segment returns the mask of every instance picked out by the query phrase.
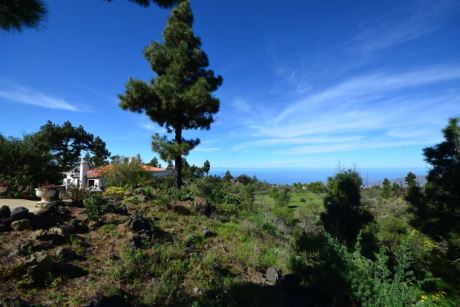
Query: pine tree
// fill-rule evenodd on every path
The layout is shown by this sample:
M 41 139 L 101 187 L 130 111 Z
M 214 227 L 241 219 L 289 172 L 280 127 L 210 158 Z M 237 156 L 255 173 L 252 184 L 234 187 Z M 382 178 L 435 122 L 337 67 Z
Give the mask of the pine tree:
M 384 178 L 382 186 L 382 197 L 385 198 L 389 198 L 391 193 L 391 182 L 386 178 Z
M 336 238 L 341 242 L 351 246 L 355 243 L 358 234 L 365 225 L 372 221 L 373 217 L 368 211 L 363 208 L 361 200 L 361 195 L 360 191 L 362 184 L 362 179 L 356 171 L 352 170 L 348 170 L 337 173 L 335 177 L 328 178 L 328 193 L 325 199 L 325 212 L 321 213 L 320 219 L 326 231 Z
M 25 28 L 38 28 L 42 19 L 47 15 L 47 9 L 42 0 L 2 0 L 0 3 L 0 29 L 8 31 L 21 31 Z
M 427 176 L 427 181 L 423 195 L 423 201 L 416 199 L 418 201 L 410 201 L 414 215 L 414 223 L 429 235 L 447 239 L 453 233 L 460 232 L 460 135 L 459 118 L 451 118 L 447 127 L 443 129 L 444 141 L 433 147 L 425 148 L 424 153 L 425 159 L 432 167 Z
M 147 114 L 151 120 L 166 128 L 168 133 L 174 133 L 174 139 L 170 140 L 167 136 L 153 135 L 152 149 L 159 153 L 162 159 L 168 161 L 175 160 L 176 187 L 180 188 L 182 184 L 182 157 L 186 155 L 199 143 L 199 139 L 187 140 L 183 137 L 184 130 L 193 129 L 209 129 L 214 119 L 213 115 L 219 111 L 219 100 L 211 95 L 222 84 L 222 77 L 214 75 L 213 71 L 207 69 L 209 62 L 207 56 L 201 49 L 201 41 L 192 31 L 193 17 L 189 1 L 183 0 L 172 11 L 163 34 L 163 44 L 154 42 L 145 49 L 144 54 L 157 76 L 149 82 L 140 81 L 132 78 L 128 81 L 125 94 L 120 95 L 120 107 L 134 112 Z

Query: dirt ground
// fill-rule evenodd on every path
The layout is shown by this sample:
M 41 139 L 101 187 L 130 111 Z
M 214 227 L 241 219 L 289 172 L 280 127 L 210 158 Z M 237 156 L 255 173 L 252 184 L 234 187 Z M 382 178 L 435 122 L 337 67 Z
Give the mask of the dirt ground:
M 19 207 L 23 207 L 27 208 L 30 212 L 35 212 L 40 210 L 41 208 L 38 204 L 37 206 L 37 201 L 34 201 L 22 199 L 16 199 L 0 198 L 0 207 L 6 205 L 4 206 L 8 206 L 12 211 L 15 208 Z

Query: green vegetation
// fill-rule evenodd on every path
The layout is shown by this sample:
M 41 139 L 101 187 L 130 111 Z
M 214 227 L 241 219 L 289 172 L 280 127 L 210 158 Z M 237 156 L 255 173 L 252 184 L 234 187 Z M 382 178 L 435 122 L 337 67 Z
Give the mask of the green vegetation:
M 209 175 L 211 166 L 208 160 L 201 166 L 190 165 L 184 158 L 200 141 L 184 139 L 183 132 L 192 129 L 209 129 L 221 103 L 212 95 L 222 83 L 222 78 L 209 69 L 209 61 L 192 29 L 193 17 L 188 0 L 134 0 L 145 7 L 154 2 L 162 7 L 174 6 L 163 34 L 163 43 L 151 43 L 143 52 L 156 76 L 149 82 L 131 79 L 127 82 L 125 94 L 120 95 L 120 108 L 147 115 L 174 137 L 154 135 L 152 147 L 167 163 L 172 176 L 154 179 L 145 171 L 140 158 L 130 163 L 120 156 L 112 156 L 112 166 L 105 174 L 106 189 L 102 194 L 71 185 L 60 197 L 72 199 L 73 203 L 55 202 L 35 215 L 19 210 L 20 219 L 14 221 L 9 209 L 2 208 L 0 235 L 0 296 L 2 300 L 13 293 L 37 305 L 83 305 L 97 295 L 124 300 L 136 306 L 460 306 L 460 134 L 459 119 L 451 119 L 444 131 L 444 142 L 424 150 L 425 161 L 431 166 L 425 187 L 419 185 L 414 173 L 407 174 L 404 186 L 384 179 L 381 186 L 365 187 L 357 170 L 340 170 L 324 184 L 320 182 L 280 186 L 268 184 L 244 174 L 234 178 L 228 170 L 223 177 Z M 34 187 L 49 182 L 58 183 L 60 172 L 74 166 L 85 153 L 94 166 L 106 165 L 110 154 L 101 139 L 67 121 L 61 126 L 48 121 L 37 133 L 19 138 L 6 138 L 0 135 L 0 179 L 2 186 L 9 186 L 9 196 L 29 197 Z M 41 1 L 11 1 L 0 4 L 0 28 L 10 31 L 37 26 L 47 11 Z M 159 166 L 158 159 L 152 159 L 150 165 Z

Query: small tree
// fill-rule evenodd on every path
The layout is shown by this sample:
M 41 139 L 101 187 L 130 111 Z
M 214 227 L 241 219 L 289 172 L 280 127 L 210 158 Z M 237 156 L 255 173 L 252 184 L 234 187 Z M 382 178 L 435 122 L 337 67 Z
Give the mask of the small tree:
M 206 160 L 203 165 L 203 168 L 202 168 L 205 174 L 208 175 L 209 175 L 209 173 L 211 166 L 209 161 L 207 160 Z
M 340 241 L 350 246 L 354 244 L 358 234 L 365 225 L 372 221 L 372 215 L 366 210 L 362 206 L 360 189 L 362 184 L 362 180 L 359 174 L 354 170 L 339 171 L 335 176 L 328 179 L 328 192 L 325 201 L 325 212 L 322 213 L 320 218 L 325 230 Z
M 391 193 L 391 185 L 390 181 L 386 178 L 384 178 L 382 186 L 382 197 L 385 198 L 389 198 Z
M 120 95 L 120 107 L 124 109 L 139 113 L 145 112 L 153 121 L 166 128 L 168 133 L 174 132 L 174 140 L 168 140 L 167 136 L 154 135 L 152 144 L 153 150 L 158 152 L 163 160 L 170 161 L 175 160 L 175 169 L 176 187 L 180 188 L 182 184 L 182 157 L 186 155 L 199 143 L 199 139 L 187 140 L 182 136 L 185 129 L 209 129 L 214 119 L 213 115 L 219 111 L 219 100 L 211 95 L 222 84 L 222 78 L 214 75 L 214 71 L 206 69 L 209 64 L 207 56 L 201 49 L 201 40 L 195 36 L 192 29 L 193 17 L 189 1 L 183 0 L 172 11 L 163 34 L 164 44 L 154 42 L 145 49 L 144 54 L 157 76 L 148 83 L 140 80 L 130 79 L 127 84 L 125 94 Z
M 224 175 L 223 179 L 226 181 L 230 181 L 234 178 L 233 177 L 229 170 L 227 170 Z

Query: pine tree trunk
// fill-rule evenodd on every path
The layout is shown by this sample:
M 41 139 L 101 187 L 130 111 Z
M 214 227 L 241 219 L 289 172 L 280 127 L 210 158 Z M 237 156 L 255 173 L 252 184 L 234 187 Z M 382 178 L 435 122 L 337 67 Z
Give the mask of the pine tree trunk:
M 182 185 L 182 156 L 180 155 L 175 157 L 175 171 L 176 175 L 175 180 L 175 184 L 177 189 L 180 189 Z M 182 128 L 176 128 L 175 133 L 175 139 L 176 143 L 181 144 L 182 142 Z

